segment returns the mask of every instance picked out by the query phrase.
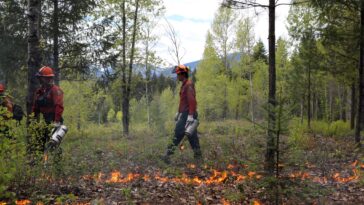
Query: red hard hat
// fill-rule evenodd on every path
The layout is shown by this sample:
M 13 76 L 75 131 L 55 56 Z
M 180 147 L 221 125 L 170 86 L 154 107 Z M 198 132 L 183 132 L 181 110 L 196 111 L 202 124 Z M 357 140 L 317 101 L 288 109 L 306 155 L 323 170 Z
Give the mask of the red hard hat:
M 45 77 L 53 77 L 55 76 L 53 72 L 53 69 L 47 66 L 43 66 L 43 67 L 39 69 L 38 74 L 37 72 L 36 76 Z
M 182 65 L 177 65 L 179 66 L 175 66 L 175 73 L 177 74 L 184 73 L 188 73 L 190 69 L 189 68 L 188 66 Z
M 0 84 L 0 93 L 4 92 L 5 90 L 5 85 L 1 83 Z

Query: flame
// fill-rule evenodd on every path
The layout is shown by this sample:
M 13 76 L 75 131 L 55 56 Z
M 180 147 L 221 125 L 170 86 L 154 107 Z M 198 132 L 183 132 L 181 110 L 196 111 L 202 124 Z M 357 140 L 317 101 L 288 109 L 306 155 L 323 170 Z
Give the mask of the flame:
M 135 179 L 140 177 L 140 174 L 138 174 L 128 173 L 126 177 L 124 179 L 121 173 L 117 171 L 115 171 L 111 173 L 111 175 L 110 179 L 106 180 L 106 182 L 111 183 L 126 183 L 134 180 Z
M 187 174 L 183 174 L 179 177 L 167 177 L 162 175 L 158 172 L 153 175 L 146 175 L 130 173 L 123 175 L 118 171 L 113 171 L 110 175 L 108 179 L 105 179 L 104 174 L 100 173 L 96 176 L 92 177 L 98 182 L 117 183 L 126 183 L 130 182 L 134 180 L 142 180 L 147 181 L 154 180 L 158 181 L 162 183 L 179 183 L 200 185 L 203 184 L 208 185 L 215 184 L 219 184 L 224 183 L 230 176 L 232 183 L 238 183 L 244 180 L 251 179 L 259 179 L 263 178 L 263 175 L 260 175 L 253 171 L 248 171 L 246 175 L 242 175 L 232 170 L 236 168 L 240 165 L 227 164 L 227 170 L 221 171 L 215 169 L 211 169 L 210 176 L 200 178 L 197 176 L 188 176 Z M 341 183 L 345 183 L 350 182 L 359 178 L 359 167 L 364 167 L 362 163 L 356 161 L 351 163 L 353 175 L 348 177 L 341 177 L 339 172 L 332 175 L 329 179 Z M 326 176 L 322 177 L 311 174 L 309 172 L 297 171 L 298 172 L 293 172 L 288 175 L 291 178 L 297 178 L 303 180 L 310 180 L 317 183 L 323 184 L 327 184 L 329 180 Z M 197 166 L 194 164 L 188 164 L 187 167 L 194 170 Z M 89 179 L 90 177 L 86 175 L 83 179 Z M 314 168 L 314 165 L 306 164 Z M 207 165 L 204 165 L 204 168 L 207 169 Z M 241 165 L 243 167 L 247 167 L 247 165 Z
M 249 177 L 253 177 L 256 173 L 256 172 L 249 171 L 248 174 Z
M 234 169 L 236 167 L 234 165 L 230 164 L 227 166 L 227 169 Z
M 7 205 L 7 203 L 5 202 L 0 202 L 0 205 Z
M 43 159 L 44 157 L 44 161 L 47 162 L 48 160 L 48 155 L 49 154 L 45 153 Z
M 182 152 L 185 148 L 185 147 L 182 143 L 179 147 L 179 148 Z
M 204 205 L 199 201 L 198 200 L 197 205 Z
M 31 201 L 29 200 L 16 200 L 15 204 L 16 202 L 16 205 L 27 205 L 31 203 Z
M 355 169 L 352 170 L 354 174 L 352 176 L 346 177 L 340 177 L 340 174 L 339 173 L 335 173 L 332 178 L 336 181 L 342 183 L 347 183 L 355 180 L 359 178 L 358 173 L 359 172 Z
M 102 180 L 103 174 L 101 173 L 99 173 L 96 180 L 97 182 L 101 182 Z
M 195 169 L 196 167 L 196 165 L 194 164 L 188 164 L 187 167 L 191 169 Z
M 223 205 L 230 205 L 230 202 L 224 199 L 222 199 L 221 202 Z
M 146 175 L 144 175 L 143 178 L 144 181 L 149 181 L 150 180 L 150 176 Z
M 257 200 L 254 200 L 253 203 L 253 205 L 262 205 L 262 203 Z
M 304 172 L 298 171 L 300 172 L 295 172 L 290 174 L 289 176 L 292 178 L 302 178 L 300 179 L 304 180 L 312 177 L 308 174 L 310 173 Z
M 322 184 L 327 184 L 328 181 L 326 177 L 321 178 L 316 176 L 311 180 L 314 182 Z
M 193 179 L 193 183 L 194 182 L 198 184 L 202 184 L 204 182 L 197 177 L 194 177 Z

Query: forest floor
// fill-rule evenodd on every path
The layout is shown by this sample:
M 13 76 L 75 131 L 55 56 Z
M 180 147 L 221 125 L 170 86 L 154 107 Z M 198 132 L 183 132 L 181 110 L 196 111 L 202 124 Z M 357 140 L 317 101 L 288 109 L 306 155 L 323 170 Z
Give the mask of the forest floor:
M 57 166 L 49 155 L 48 164 L 25 170 L 24 176 L 17 179 L 10 189 L 15 195 L 15 200 L 9 203 L 22 204 L 174 204 L 275 204 L 277 200 L 279 204 L 364 204 L 364 156 L 362 150 L 354 149 L 352 137 L 323 136 L 309 132 L 293 140 L 287 135 L 282 136 L 278 179 L 266 176 L 263 170 L 265 143 L 265 132 L 260 130 L 246 122 L 232 121 L 201 126 L 200 140 L 204 158 L 204 162 L 194 162 L 192 151 L 187 142 L 184 150 L 177 150 L 170 164 L 165 164 L 160 159 L 164 152 L 170 137 L 154 135 L 152 131 L 140 130 L 128 138 L 122 138 L 114 134 L 118 128 L 105 126 L 105 132 L 93 133 L 70 134 L 63 143 L 63 160 Z

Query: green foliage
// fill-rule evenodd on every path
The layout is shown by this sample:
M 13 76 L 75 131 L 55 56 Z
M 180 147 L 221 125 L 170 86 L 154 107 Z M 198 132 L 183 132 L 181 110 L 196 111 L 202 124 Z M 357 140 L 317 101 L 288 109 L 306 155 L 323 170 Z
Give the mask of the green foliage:
M 318 121 L 313 121 L 311 125 L 312 132 L 321 135 L 325 137 L 338 137 L 338 138 L 342 137 L 346 137 L 352 134 L 352 132 L 350 128 L 350 124 L 349 122 L 345 122 L 341 120 L 332 122 Z
M 253 59 L 254 61 L 258 61 L 260 60 L 267 64 L 268 62 L 267 52 L 264 46 L 264 44 L 261 40 L 261 38 L 256 44 L 253 49 L 254 53 L 253 54 Z
M 76 201 L 77 199 L 77 198 L 74 194 L 70 193 L 72 194 L 68 194 L 62 195 L 56 198 L 56 203 L 61 204 L 69 204 Z
M 7 119 L 8 113 L 3 107 L 0 107 L 0 198 L 11 198 L 15 194 L 8 191 L 9 186 L 13 183 L 15 179 L 23 174 L 22 170 L 25 160 L 25 152 L 24 133 L 24 129 L 16 126 L 16 122 L 13 120 Z
M 220 70 L 222 66 L 221 62 L 216 52 L 213 47 L 213 43 L 211 34 L 208 34 L 206 42 L 206 45 L 203 56 L 203 60 L 200 62 L 199 67 L 196 74 L 197 83 L 196 84 L 196 95 L 198 103 L 200 116 L 204 119 L 217 119 L 223 115 L 222 110 L 224 99 L 223 93 L 224 91 L 224 85 L 226 82 L 226 76 L 220 74 Z M 214 94 L 219 92 L 219 95 Z
M 114 121 L 115 119 L 115 114 L 116 114 L 114 110 L 112 109 L 110 109 L 107 115 L 107 118 L 108 122 Z
M 300 122 L 300 119 L 296 118 L 295 118 L 291 120 L 289 127 L 289 135 L 288 142 L 292 148 L 292 149 L 299 150 L 308 150 L 310 147 L 310 136 L 306 134 L 306 125 Z
M 116 118 L 118 122 L 121 122 L 122 120 L 122 112 L 120 111 L 119 110 L 116 114 Z

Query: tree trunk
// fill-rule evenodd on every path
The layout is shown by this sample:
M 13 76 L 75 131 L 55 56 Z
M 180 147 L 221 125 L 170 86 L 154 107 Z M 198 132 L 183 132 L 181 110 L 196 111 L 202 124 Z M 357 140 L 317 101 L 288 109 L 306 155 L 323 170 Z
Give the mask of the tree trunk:
M 253 86 L 252 77 L 252 73 L 250 70 L 249 75 L 249 82 L 250 90 L 251 100 L 250 104 L 251 104 L 251 120 L 254 124 L 255 119 L 254 112 L 255 107 L 254 106 L 254 93 Z
M 58 15 L 59 11 L 58 4 L 58 0 L 53 0 L 54 7 L 53 18 L 53 68 L 55 72 L 55 76 L 54 81 L 56 85 L 59 85 L 60 78 L 59 61 L 59 24 Z
M 146 43 L 145 52 L 146 57 L 145 58 L 145 67 L 146 71 L 145 76 L 146 74 L 145 89 L 146 105 L 147 107 L 147 121 L 149 129 L 151 125 L 150 116 L 150 112 L 149 93 L 149 87 L 150 73 L 150 69 L 148 65 L 149 63 L 149 45 L 150 31 L 148 27 L 147 33 L 148 31 L 147 38 L 148 38 Z
M 345 122 L 346 122 L 347 118 L 346 120 L 346 114 L 347 93 L 346 86 L 342 86 L 341 88 L 342 90 L 341 101 L 340 99 L 341 103 L 341 120 Z
M 274 175 L 275 161 L 275 152 L 276 147 L 275 142 L 276 128 L 275 124 L 276 118 L 275 110 L 276 104 L 276 81 L 275 58 L 275 0 L 269 0 L 269 92 L 268 107 L 269 105 L 268 112 L 268 126 L 267 147 L 265 159 L 266 163 L 266 170 L 270 175 Z
M 315 91 L 313 91 L 312 94 L 312 116 L 311 114 L 312 118 L 312 119 L 316 120 L 317 119 L 316 115 L 317 117 L 316 108 L 316 96 L 317 98 Z
M 304 101 L 305 100 L 301 99 L 300 104 L 300 112 L 301 124 L 303 124 L 304 116 Z
M 122 104 L 123 110 L 123 128 L 124 128 L 123 132 L 124 136 L 128 136 L 129 134 L 129 127 L 130 115 L 129 111 L 130 107 L 130 103 L 131 83 L 132 73 L 133 63 L 135 50 L 135 46 L 137 27 L 138 14 L 139 4 L 139 0 L 136 0 L 136 1 L 133 24 L 133 29 L 131 45 L 130 59 L 129 62 L 128 79 L 127 83 L 125 86 L 125 95 L 123 95 L 123 106 Z M 124 14 L 125 12 L 125 0 L 123 4 Z M 126 22 L 126 18 L 124 15 L 123 18 L 125 18 L 125 22 Z M 126 30 L 122 31 L 126 33 Z M 125 37 L 124 35 L 124 39 L 126 39 Z M 122 25 L 125 26 L 125 25 L 126 24 Z M 122 28 L 125 29 L 127 28 Z
M 360 44 L 359 69 L 359 100 L 358 105 L 357 120 L 355 132 L 355 142 L 356 142 L 359 147 L 361 142 L 361 139 L 360 132 L 363 125 L 364 119 L 364 1 L 361 1 L 361 5 L 360 14 L 361 18 L 360 25 L 361 23 L 360 30 Z
M 308 69 L 308 90 L 307 107 L 307 116 L 308 128 L 311 129 L 311 69 L 309 64 Z
M 351 108 L 350 123 L 350 127 L 352 131 L 355 127 L 355 123 L 356 109 L 357 109 L 356 105 L 357 101 L 356 94 L 356 88 L 355 84 L 357 83 L 352 83 L 351 90 Z
M 124 0 L 122 4 L 122 10 L 123 14 L 122 21 L 122 33 L 123 37 L 122 46 L 122 91 L 122 117 L 123 133 L 124 135 L 129 133 L 128 126 L 128 118 L 127 120 L 128 114 L 128 106 L 126 100 L 127 95 L 126 82 L 126 43 L 127 39 L 126 34 L 126 15 L 125 4 L 126 4 L 125 0 Z
M 333 93 L 331 85 L 328 86 L 330 86 L 328 91 L 329 93 L 328 92 L 329 96 L 329 122 L 332 122 L 333 120 L 333 115 L 334 117 L 333 110 Z
M 41 5 L 41 0 L 28 0 L 28 16 L 27 14 L 28 20 L 28 57 L 27 61 L 28 69 L 28 87 L 26 103 L 28 117 L 32 111 L 32 106 L 34 99 L 34 93 L 38 86 L 38 82 L 35 75 L 40 67 L 41 63 L 41 58 L 39 45 L 40 37 L 40 27 Z

